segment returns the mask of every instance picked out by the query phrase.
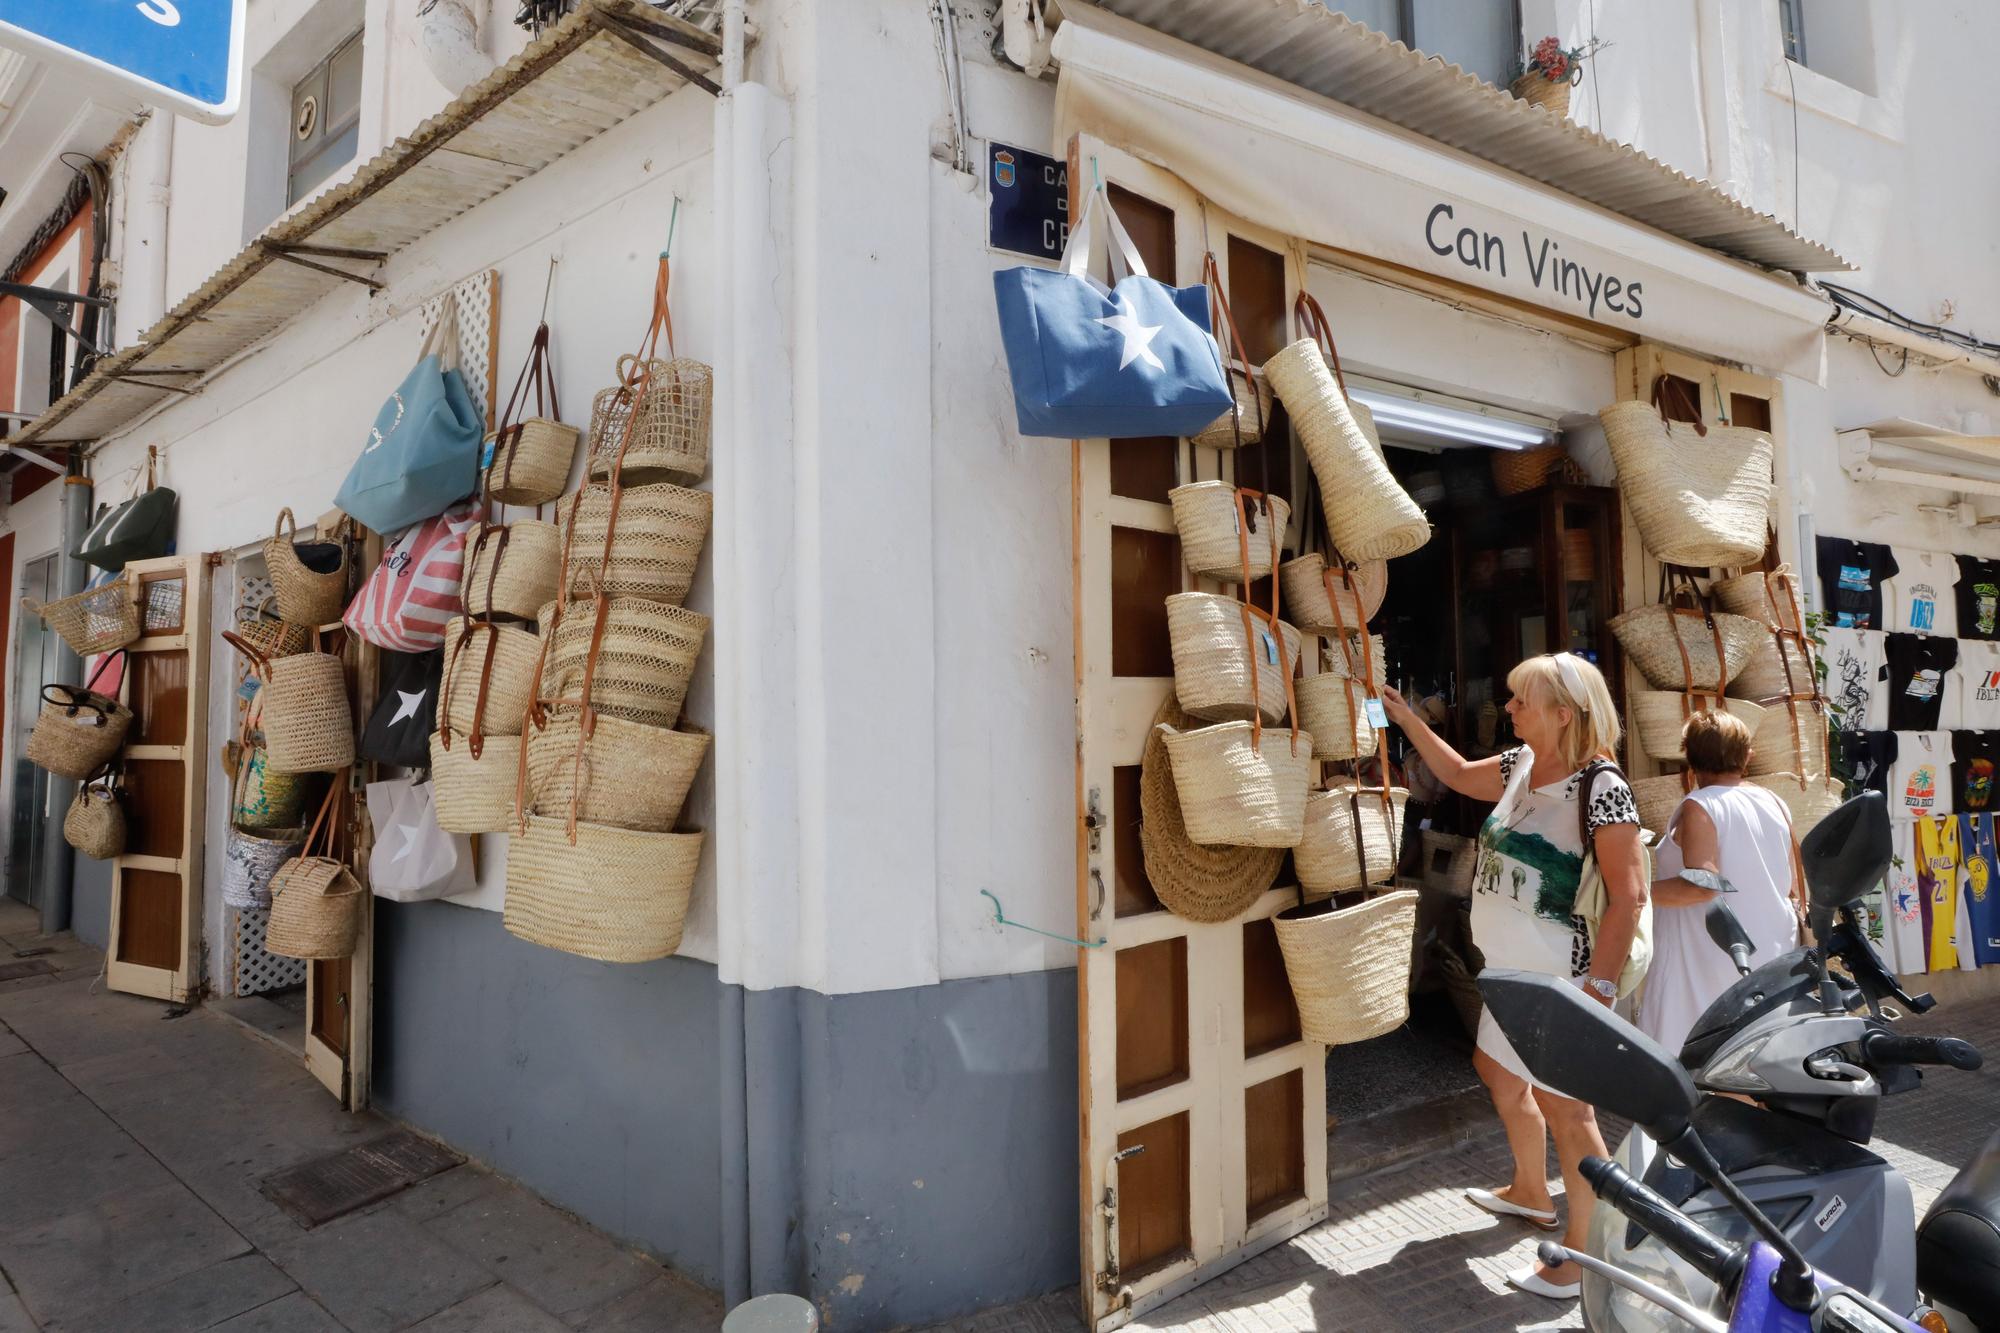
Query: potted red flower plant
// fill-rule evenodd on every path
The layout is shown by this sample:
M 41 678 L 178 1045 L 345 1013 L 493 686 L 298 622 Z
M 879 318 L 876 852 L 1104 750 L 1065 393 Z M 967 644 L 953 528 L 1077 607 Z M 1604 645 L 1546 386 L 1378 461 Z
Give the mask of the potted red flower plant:
M 1567 116 L 1571 88 L 1581 77 L 1585 52 L 1582 48 L 1564 49 L 1552 34 L 1541 39 L 1532 47 L 1511 87 L 1512 94 L 1533 105 L 1547 108 L 1560 116 Z

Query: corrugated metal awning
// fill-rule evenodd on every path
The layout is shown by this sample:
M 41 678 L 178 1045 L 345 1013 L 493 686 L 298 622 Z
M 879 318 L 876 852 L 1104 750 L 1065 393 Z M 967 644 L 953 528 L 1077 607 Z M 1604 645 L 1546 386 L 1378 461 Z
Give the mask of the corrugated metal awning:
M 1850 270 L 1855 266 L 1824 244 L 1803 237 L 1776 218 L 1752 209 L 1710 183 L 1684 174 L 1652 156 L 1519 99 L 1459 67 L 1425 55 L 1311 0 L 1097 0 L 1096 7 L 1374 116 L 1694 244 L 1771 269 L 1807 272 Z M 1088 8 L 1078 0 L 1063 0 L 1068 9 Z
M 212 371 L 276 331 L 339 284 L 373 281 L 364 265 L 389 257 L 691 82 L 714 92 L 720 39 L 636 0 L 580 0 L 577 10 L 343 182 L 270 227 L 135 342 L 103 360 L 64 397 L 8 439 L 10 444 L 82 442 L 102 438 L 169 397 L 196 390 Z

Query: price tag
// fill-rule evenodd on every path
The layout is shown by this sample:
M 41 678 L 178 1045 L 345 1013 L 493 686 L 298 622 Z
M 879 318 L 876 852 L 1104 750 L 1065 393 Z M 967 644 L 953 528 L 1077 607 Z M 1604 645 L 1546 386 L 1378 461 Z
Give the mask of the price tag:
M 1260 631 L 1268 664 L 1275 666 L 1278 664 L 1278 648 L 1275 638 L 1267 631 Z
M 494 461 L 497 449 L 497 438 L 487 440 L 484 444 L 481 452 L 479 466 L 481 470 L 489 469 Z
M 1385 709 L 1381 700 L 1376 697 L 1369 697 L 1366 701 L 1365 713 L 1369 722 L 1376 729 L 1386 729 L 1389 724 Z

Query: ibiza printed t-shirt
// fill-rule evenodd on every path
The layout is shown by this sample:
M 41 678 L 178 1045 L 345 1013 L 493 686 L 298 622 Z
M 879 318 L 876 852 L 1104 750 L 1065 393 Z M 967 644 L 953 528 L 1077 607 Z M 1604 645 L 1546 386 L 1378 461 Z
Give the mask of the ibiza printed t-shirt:
M 1875 790 L 1888 797 L 1892 769 L 1897 753 L 1896 734 L 1886 731 L 1872 732 L 1834 731 L 1830 737 L 1832 763 L 1835 774 L 1853 785 L 1856 790 Z
M 1880 730 L 1888 726 L 1888 688 L 1886 678 L 1886 636 L 1882 631 L 1826 627 L 1820 655 L 1826 667 L 1824 692 L 1836 712 L 1838 726 L 1850 730 Z
M 1889 546 L 1821 535 L 1817 539 L 1816 552 L 1821 592 L 1820 606 L 1829 625 L 1854 628 L 1884 628 L 1883 583 L 1898 571 Z
M 1954 810 L 1962 814 L 2000 809 L 2000 803 L 1996 803 L 1996 777 L 2000 777 L 2000 731 L 1973 731 L 1961 730 L 1952 732 L 1953 757 L 1951 786 Z
M 1962 639 L 1958 641 L 1958 668 L 1955 674 L 1959 688 L 1959 706 L 1955 724 L 1970 731 L 2000 728 L 2000 642 Z
M 1959 847 L 1963 872 L 1963 929 L 1960 936 L 1960 964 L 1978 966 L 2000 963 L 2000 849 L 1996 849 L 1993 815 L 1987 814 L 1960 815 Z
M 1953 757 L 1951 733 L 1939 731 L 1905 731 L 1896 733 L 1897 755 L 1891 767 L 1889 805 L 1891 815 L 1938 815 L 1952 812 L 1950 771 Z
M 1886 584 L 1888 629 L 1948 637 L 1956 637 L 1957 603 L 1955 589 L 1958 573 L 1957 559 L 1949 554 L 1896 547 L 1891 552 L 1898 571 Z
M 1961 555 L 1956 558 L 1958 567 L 1957 600 L 1957 632 L 1960 639 L 2000 639 L 2000 561 Z
M 1908 634 L 1890 634 L 1885 643 L 1888 726 L 1895 731 L 1927 731 L 1939 728 L 1944 700 L 1945 676 L 1957 661 L 1957 640 Z

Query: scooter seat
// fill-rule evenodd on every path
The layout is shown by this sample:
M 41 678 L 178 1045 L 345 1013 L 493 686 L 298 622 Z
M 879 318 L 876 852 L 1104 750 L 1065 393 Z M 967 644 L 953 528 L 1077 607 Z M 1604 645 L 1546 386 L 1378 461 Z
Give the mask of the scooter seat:
M 1977 1318 L 1980 1331 L 2000 1330 L 2000 1132 L 1991 1137 L 1937 1198 L 1918 1227 L 1917 1266 L 1919 1287 L 1929 1299 Z

